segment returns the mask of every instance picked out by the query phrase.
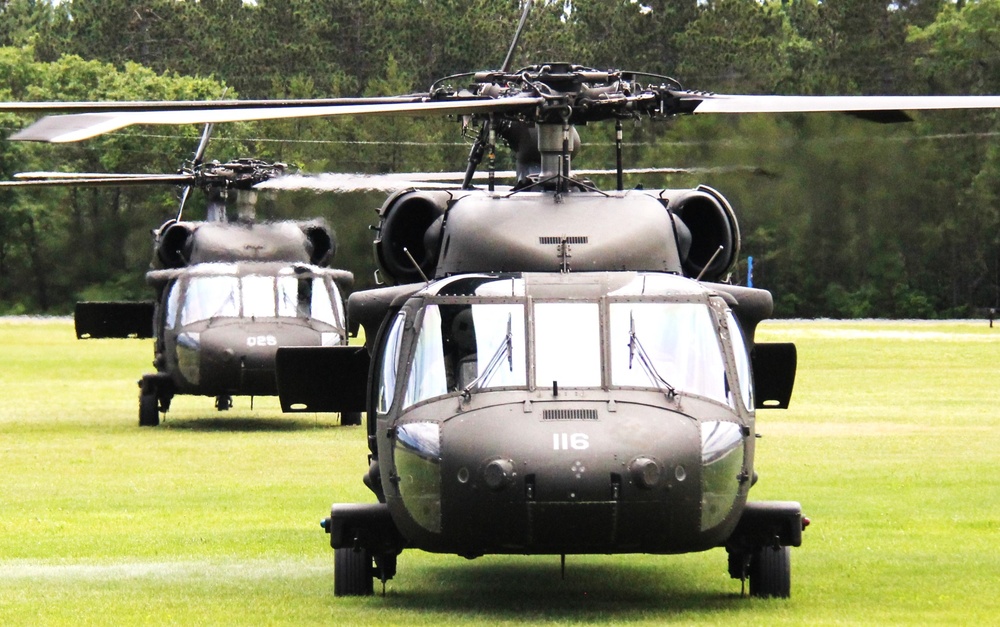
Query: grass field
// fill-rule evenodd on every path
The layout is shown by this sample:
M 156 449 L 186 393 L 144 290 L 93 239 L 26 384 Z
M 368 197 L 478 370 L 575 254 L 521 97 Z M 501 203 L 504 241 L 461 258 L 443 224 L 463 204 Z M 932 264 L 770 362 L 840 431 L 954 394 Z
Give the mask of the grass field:
M 178 397 L 166 423 L 156 429 L 137 428 L 137 378 L 150 369 L 152 344 L 142 341 L 76 341 L 69 321 L 0 320 L 0 625 L 75 624 L 328 624 L 583 623 L 834 624 L 995 623 L 1000 615 L 1000 345 L 1000 328 L 990 330 L 984 322 L 767 322 L 760 328 L 759 339 L 798 343 L 799 372 L 791 410 L 759 412 L 756 499 L 799 500 L 813 522 L 793 556 L 793 597 L 786 601 L 740 598 L 740 583 L 727 578 L 723 549 L 687 556 L 569 556 L 566 579 L 560 579 L 558 557 L 486 557 L 473 561 L 418 552 L 405 552 L 383 598 L 335 599 L 332 594 L 333 554 L 318 523 L 333 501 L 371 501 L 360 480 L 367 464 L 363 427 L 339 427 L 335 415 L 281 415 L 272 399 L 239 399 L 231 412 L 215 413 L 211 399 Z

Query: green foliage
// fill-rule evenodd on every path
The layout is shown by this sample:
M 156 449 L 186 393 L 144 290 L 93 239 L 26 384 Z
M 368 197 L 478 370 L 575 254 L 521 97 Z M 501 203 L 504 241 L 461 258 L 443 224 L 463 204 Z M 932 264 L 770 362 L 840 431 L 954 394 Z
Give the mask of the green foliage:
M 787 81 L 791 72 L 789 52 L 797 46 L 797 38 L 781 9 L 780 5 L 739 0 L 715 0 L 706 4 L 696 19 L 677 37 L 680 57 L 679 71 L 686 81 L 702 88 L 736 93 L 777 91 Z
M 93 291 L 96 284 L 119 285 L 141 283 L 141 271 L 149 260 L 149 229 L 163 221 L 176 201 L 159 189 L 87 189 L 5 190 L 0 198 L 4 208 L 0 215 L 0 311 L 69 312 L 78 292 Z M 30 48 L 0 48 L 0 81 L 5 87 L 0 97 L 11 100 L 88 100 L 203 99 L 220 95 L 223 88 L 215 80 L 158 74 L 130 61 L 120 70 L 100 61 L 86 61 L 76 56 L 64 56 L 51 63 L 35 61 Z M 192 127 L 169 137 L 152 136 L 146 131 L 127 131 L 81 145 L 42 146 L 5 142 L 0 145 L 0 174 L 7 179 L 16 171 L 52 169 L 55 161 L 59 170 L 90 172 L 171 172 L 197 142 L 197 129 Z M 15 116 L 3 117 L 4 136 L 22 124 Z
M 1000 154 L 994 113 L 924 113 L 912 124 L 887 128 L 836 115 L 687 118 L 674 125 L 627 124 L 626 164 L 638 166 L 757 167 L 761 170 L 637 179 L 628 183 L 680 187 L 708 183 L 731 198 L 742 223 L 743 252 L 757 259 L 757 284 L 773 290 L 781 316 L 954 316 L 1000 305 Z M 521 13 L 519 0 L 257 0 L 77 0 L 55 3 L 38 0 L 0 0 L 0 60 L 0 100 L 276 98 L 397 94 L 425 90 L 439 77 L 500 66 Z M 1000 1 L 886 0 L 647 0 L 537 0 L 512 67 L 555 60 L 676 75 L 687 87 L 732 92 L 823 93 L 1000 93 Z M 158 190 L 0 192 L 0 310 L 67 311 L 77 294 L 125 293 L 147 264 L 149 230 L 176 211 L 172 193 Z M 219 126 L 209 149 L 209 158 L 250 156 L 293 163 L 307 172 L 449 171 L 464 168 L 468 145 L 455 121 L 425 118 L 291 120 Z M 199 128 L 137 128 L 75 146 L 0 145 L 0 177 L 31 169 L 170 172 L 194 149 Z M 382 197 L 376 194 L 321 198 L 289 194 L 266 205 L 275 217 L 327 217 L 347 243 L 335 263 L 357 272 L 360 286 L 368 285 L 372 267 L 368 226 Z M 614 165 L 609 124 L 582 128 L 585 145 L 574 163 L 596 168 Z M 0 115 L 0 135 L 26 125 L 28 116 Z M 198 217 L 202 200 L 195 197 L 187 215 Z

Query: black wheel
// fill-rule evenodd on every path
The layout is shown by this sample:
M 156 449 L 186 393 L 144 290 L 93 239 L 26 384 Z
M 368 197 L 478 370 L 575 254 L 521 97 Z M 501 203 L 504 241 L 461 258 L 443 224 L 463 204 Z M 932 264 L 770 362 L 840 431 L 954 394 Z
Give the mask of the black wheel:
M 763 547 L 757 550 L 752 556 L 749 570 L 750 590 L 750 595 L 754 597 L 771 597 L 786 598 L 790 597 L 791 570 L 790 557 L 790 547 L 783 546 L 778 548 L 770 547 Z
M 139 426 L 151 426 L 156 427 L 159 423 L 159 414 L 158 399 L 155 393 L 141 393 L 139 401 Z
M 373 577 L 374 573 L 372 557 L 368 551 L 364 549 L 356 550 L 350 547 L 335 549 L 334 590 L 335 596 L 366 596 L 374 594 Z
M 340 422 L 341 426 L 362 425 L 362 416 L 361 412 L 342 412 L 340 415 Z

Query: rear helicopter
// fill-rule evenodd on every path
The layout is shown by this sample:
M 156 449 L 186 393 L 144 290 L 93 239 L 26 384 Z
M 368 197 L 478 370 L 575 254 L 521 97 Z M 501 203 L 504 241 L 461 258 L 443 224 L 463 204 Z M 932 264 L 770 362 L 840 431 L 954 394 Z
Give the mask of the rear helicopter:
M 165 184 L 184 185 L 178 215 L 153 231 L 153 258 L 145 278 L 155 294 L 151 302 L 78 302 L 74 314 L 77 338 L 137 338 L 154 340 L 154 372 L 139 379 L 139 426 L 157 426 L 177 394 L 214 397 L 216 410 L 230 410 L 235 396 L 263 396 L 276 396 L 275 354 L 278 346 L 330 346 L 348 343 L 344 298 L 353 285 L 353 274 L 328 267 L 337 247 L 332 230 L 323 220 L 257 223 L 254 214 L 252 185 L 285 173 L 286 165 L 251 159 L 203 162 L 202 158 L 211 129 L 207 127 L 192 162 L 176 174 L 22 173 L 13 181 L 0 183 L 4 187 L 53 186 L 109 186 Z M 184 206 L 191 188 L 202 188 L 208 199 L 206 222 L 182 220 Z M 241 213 L 235 221 L 227 220 L 227 199 L 235 194 Z M 360 424 L 360 413 L 343 413 L 340 424 Z

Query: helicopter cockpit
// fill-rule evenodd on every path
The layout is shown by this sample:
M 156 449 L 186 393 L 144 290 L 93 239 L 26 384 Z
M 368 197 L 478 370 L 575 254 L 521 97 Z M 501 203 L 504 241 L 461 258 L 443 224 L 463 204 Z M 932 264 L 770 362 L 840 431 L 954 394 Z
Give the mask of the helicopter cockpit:
M 466 398 L 483 389 L 553 390 L 583 388 L 660 390 L 672 398 L 679 395 L 695 396 L 746 411 L 753 407 L 750 361 L 742 333 L 726 302 L 690 280 L 667 274 L 629 274 L 625 277 L 600 273 L 588 278 L 577 274 L 571 279 L 548 275 L 468 276 L 440 281 L 422 292 L 423 306 L 416 310 L 405 308 L 398 313 L 387 338 L 388 353 L 381 366 L 379 412 L 387 412 L 392 401 L 397 376 L 406 376 L 401 410 L 440 396 L 461 392 Z M 413 318 L 418 330 L 408 372 L 398 372 L 406 319 Z M 721 336 L 732 338 L 732 356 L 727 356 Z M 581 297 L 580 283 L 592 283 Z M 735 362 L 733 371 L 726 367 L 730 359 Z
M 232 395 L 261 396 L 277 394 L 275 375 L 275 353 L 280 346 L 338 346 L 346 343 L 348 335 L 342 291 L 350 286 L 353 276 L 345 271 L 287 262 L 205 262 L 183 267 L 149 271 L 146 278 L 161 294 L 154 319 L 157 327 L 154 363 L 158 373 L 144 377 L 144 394 L 158 401 L 158 410 L 167 411 L 170 398 L 175 393 L 216 396 L 219 409 L 230 408 Z M 155 424 L 157 406 L 150 401 L 146 424 Z
M 336 284 L 325 270 L 300 264 L 291 266 L 273 267 L 272 263 L 256 269 L 252 264 L 207 263 L 183 271 L 170 286 L 166 301 L 165 326 L 171 329 L 217 318 L 288 318 L 311 319 L 339 329 L 344 329 L 343 300 Z

